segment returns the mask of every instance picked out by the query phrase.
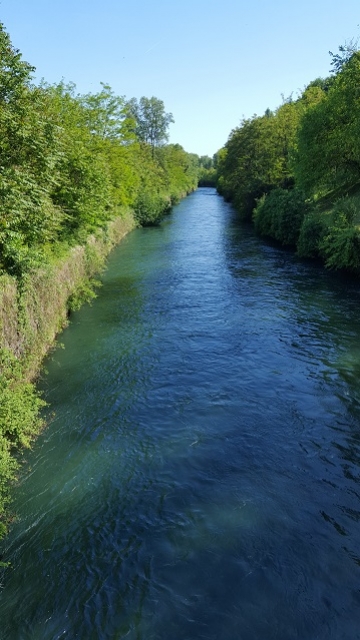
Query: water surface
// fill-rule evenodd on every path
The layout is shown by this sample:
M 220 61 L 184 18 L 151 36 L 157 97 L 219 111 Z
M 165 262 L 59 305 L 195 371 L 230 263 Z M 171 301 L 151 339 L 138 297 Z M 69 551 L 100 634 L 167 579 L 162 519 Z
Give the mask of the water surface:
M 74 314 L 71 326 L 60 336 L 65 349 L 58 348 L 47 361 L 41 386 L 50 405 L 47 415 L 52 422 L 27 457 L 13 499 L 18 518 L 2 548 L 11 565 L 1 576 L 0 605 L 0 640 L 110 639 L 147 640 L 355 640 L 360 637 L 360 326 L 358 285 L 298 260 L 294 255 L 260 241 L 250 228 L 238 225 L 234 211 L 211 189 L 201 189 L 178 205 L 160 227 L 133 231 L 111 255 L 97 301 Z

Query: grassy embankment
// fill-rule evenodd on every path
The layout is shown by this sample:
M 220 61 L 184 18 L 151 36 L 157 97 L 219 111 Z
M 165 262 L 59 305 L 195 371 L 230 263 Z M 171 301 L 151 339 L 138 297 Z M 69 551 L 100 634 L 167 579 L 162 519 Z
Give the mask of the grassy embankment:
M 40 411 L 44 401 L 38 394 L 34 383 L 44 357 L 53 344 L 57 334 L 66 326 L 71 310 L 78 307 L 84 300 L 93 297 L 93 278 L 102 270 L 107 255 L 123 236 L 136 226 L 133 214 L 129 211 L 110 223 L 105 230 L 90 236 L 85 244 L 72 247 L 60 257 L 28 274 L 20 283 L 15 277 L 8 275 L 0 276 L 0 479 L 0 536 L 6 532 L 7 518 L 6 507 L 9 503 L 11 484 L 15 478 L 21 460 L 20 453 L 22 449 L 28 448 L 44 426 Z

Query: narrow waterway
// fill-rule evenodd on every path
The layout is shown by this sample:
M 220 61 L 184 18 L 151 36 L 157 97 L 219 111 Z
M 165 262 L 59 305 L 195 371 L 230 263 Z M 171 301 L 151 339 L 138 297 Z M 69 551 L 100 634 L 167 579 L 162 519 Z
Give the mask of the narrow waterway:
M 73 316 L 73 322 L 60 338 L 65 348 L 58 348 L 47 361 L 41 385 L 50 406 L 47 413 L 51 423 L 27 456 L 13 500 L 18 517 L 1 549 L 11 566 L 0 575 L 0 640 L 293 640 L 357 640 L 360 634 L 360 287 L 257 239 L 250 228 L 240 226 L 233 211 L 212 189 L 200 189 L 181 203 L 159 228 L 136 230 L 112 253 L 98 298 Z

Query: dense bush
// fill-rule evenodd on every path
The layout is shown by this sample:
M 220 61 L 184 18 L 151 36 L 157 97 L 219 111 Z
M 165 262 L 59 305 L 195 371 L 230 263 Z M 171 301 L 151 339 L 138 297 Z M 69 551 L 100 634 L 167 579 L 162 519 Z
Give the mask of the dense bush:
M 297 252 L 300 257 L 313 258 L 319 257 L 320 253 L 320 244 L 324 235 L 327 226 L 326 221 L 326 214 L 314 210 L 306 214 L 302 223 L 297 244 Z
M 360 274 L 360 197 L 341 198 L 335 205 L 329 217 L 328 225 L 319 245 L 320 252 L 324 258 L 327 268 L 344 269 Z
M 253 217 L 256 231 L 261 235 L 272 237 L 282 244 L 288 246 L 295 246 L 299 236 L 301 226 L 308 208 L 305 202 L 303 194 L 297 190 L 287 190 L 279 188 L 272 191 L 267 195 L 262 196 L 254 210 Z
M 169 209 L 170 205 L 170 199 L 165 199 L 161 195 L 144 190 L 139 193 L 134 204 L 134 216 L 136 221 L 143 226 L 150 226 L 158 223 Z

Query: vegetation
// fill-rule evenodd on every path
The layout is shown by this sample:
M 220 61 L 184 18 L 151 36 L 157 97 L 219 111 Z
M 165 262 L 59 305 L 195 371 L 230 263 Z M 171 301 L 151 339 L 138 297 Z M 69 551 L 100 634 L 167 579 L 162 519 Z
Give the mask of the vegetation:
M 263 195 L 258 201 L 253 213 L 255 228 L 260 235 L 272 237 L 283 245 L 288 246 L 295 246 L 298 240 L 302 224 L 307 211 L 307 204 L 304 199 L 303 193 L 295 189 L 288 190 L 279 188 L 275 188 L 267 195 Z
M 33 67 L 23 60 L 19 51 L 14 48 L 8 34 L 0 22 L 0 535 L 5 531 L 4 508 L 8 501 L 9 482 L 15 477 L 17 466 L 15 454 L 20 447 L 28 447 L 42 426 L 38 413 L 42 403 L 31 381 L 56 333 L 64 324 L 67 312 L 92 295 L 91 279 L 100 268 L 109 249 L 133 225 L 157 224 L 175 202 L 197 187 L 199 164 L 197 156 L 186 153 L 180 145 L 167 145 L 169 125 L 173 122 L 172 114 L 166 112 L 163 102 L 155 97 L 126 100 L 125 96 L 116 96 L 109 85 L 102 84 L 99 93 L 79 95 L 74 85 L 62 82 L 54 86 L 43 83 L 36 87 L 32 81 Z
M 199 172 L 198 187 L 215 187 L 217 180 L 217 175 L 216 164 L 217 160 L 216 155 L 212 158 L 208 156 L 201 156 L 198 161 L 199 165 Z
M 268 110 L 262 115 L 243 120 L 238 128 L 232 131 L 226 144 L 217 154 L 217 189 L 224 197 L 233 202 L 243 220 L 253 220 L 259 234 L 274 238 L 283 245 L 294 246 L 301 257 L 322 258 L 328 268 L 344 269 L 360 275 L 360 105 L 359 98 L 360 66 L 360 53 L 352 42 L 338 48 L 340 53 L 332 54 L 332 73 L 327 79 L 318 78 L 309 84 L 296 100 L 289 96 L 275 112 Z

